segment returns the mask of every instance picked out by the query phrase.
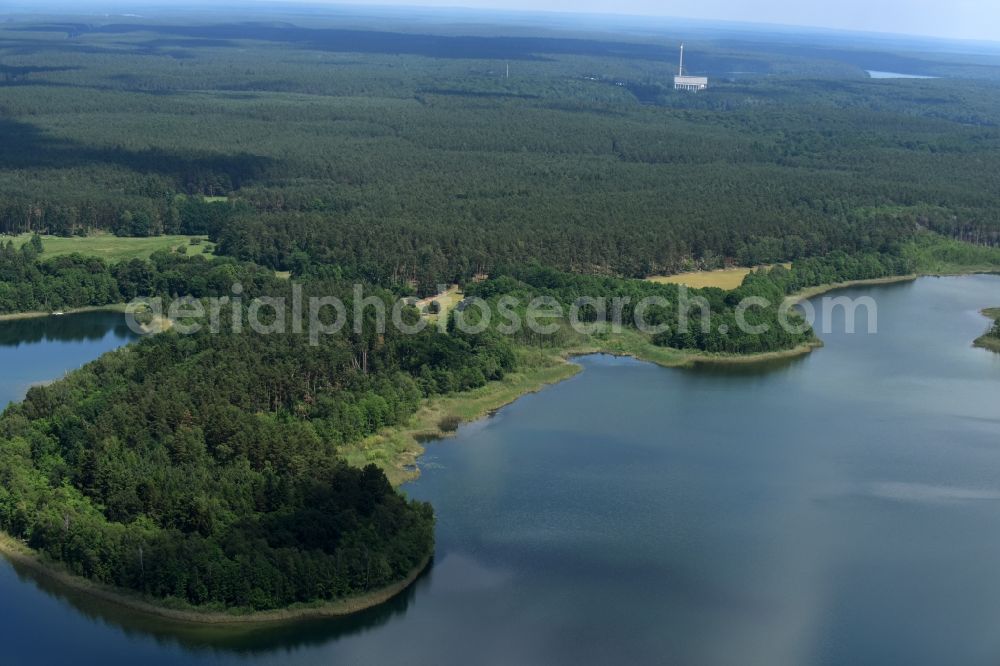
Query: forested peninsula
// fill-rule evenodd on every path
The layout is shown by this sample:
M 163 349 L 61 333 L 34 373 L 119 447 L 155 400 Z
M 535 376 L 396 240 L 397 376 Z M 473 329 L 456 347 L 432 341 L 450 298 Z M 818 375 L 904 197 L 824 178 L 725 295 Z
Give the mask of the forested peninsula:
M 76 575 L 157 598 L 211 608 L 273 609 L 301 603 L 341 599 L 375 590 L 403 579 L 431 554 L 434 516 L 429 506 L 408 501 L 394 491 L 378 466 L 349 467 L 337 456 L 337 447 L 409 416 L 426 391 L 438 391 L 438 381 L 458 389 L 500 375 L 511 361 L 501 340 L 439 340 L 457 351 L 425 366 L 434 379 L 424 384 L 399 365 L 405 348 L 431 344 L 431 340 L 386 340 L 370 351 L 367 373 L 352 371 L 357 353 L 372 341 L 337 339 L 319 349 L 295 344 L 286 336 L 180 335 L 168 331 L 104 357 L 52 386 L 32 388 L 24 402 L 9 408 L 0 421 L 0 527 Z

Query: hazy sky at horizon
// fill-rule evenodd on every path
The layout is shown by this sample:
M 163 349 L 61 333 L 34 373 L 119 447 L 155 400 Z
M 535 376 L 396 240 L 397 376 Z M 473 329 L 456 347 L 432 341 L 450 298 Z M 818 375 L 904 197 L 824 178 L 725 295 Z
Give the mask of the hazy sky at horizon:
M 993 0 L 792 0 L 480 0 L 349 0 L 342 2 L 335 0 L 306 0 L 309 4 L 400 5 L 492 9 L 608 13 L 751 22 L 931 36 L 951 38 L 1000 41 L 1000 2 Z

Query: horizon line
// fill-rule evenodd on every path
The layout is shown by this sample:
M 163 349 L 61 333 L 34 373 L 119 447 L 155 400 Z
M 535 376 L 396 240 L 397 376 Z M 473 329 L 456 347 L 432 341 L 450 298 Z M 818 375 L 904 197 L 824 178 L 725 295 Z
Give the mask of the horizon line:
M 22 4 L 19 8 L 15 0 L 0 9 L 0 16 L 38 15 L 57 12 L 73 15 L 101 12 L 107 15 L 131 18 L 141 18 L 130 13 L 118 13 L 141 8 L 177 13 L 187 10 L 205 11 L 215 8 L 286 8 L 382 10 L 426 11 L 431 13 L 455 11 L 486 15 L 614 18 L 688 22 L 711 26 L 723 26 L 825 33 L 875 38 L 930 40 L 955 44 L 970 44 L 1000 48 L 1000 38 L 994 39 L 935 35 L 923 33 L 899 32 L 806 24 L 724 19 L 634 12 L 558 9 L 511 9 L 500 7 L 478 7 L 461 4 L 461 0 L 452 5 L 446 0 L 441 4 L 400 4 L 391 0 L 373 0 L 369 3 L 335 0 L 209 0 L 199 3 L 184 1 L 172 4 L 159 0 L 116 0 L 72 3 L 67 0 L 21 0 Z

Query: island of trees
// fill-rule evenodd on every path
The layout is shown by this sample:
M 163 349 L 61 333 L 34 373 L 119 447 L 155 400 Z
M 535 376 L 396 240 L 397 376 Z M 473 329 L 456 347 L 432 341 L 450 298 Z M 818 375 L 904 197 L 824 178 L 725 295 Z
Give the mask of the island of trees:
M 983 335 L 976 339 L 975 345 L 987 349 L 1000 353 L 1000 308 L 991 308 L 983 311 L 983 314 L 994 320 L 993 324 Z

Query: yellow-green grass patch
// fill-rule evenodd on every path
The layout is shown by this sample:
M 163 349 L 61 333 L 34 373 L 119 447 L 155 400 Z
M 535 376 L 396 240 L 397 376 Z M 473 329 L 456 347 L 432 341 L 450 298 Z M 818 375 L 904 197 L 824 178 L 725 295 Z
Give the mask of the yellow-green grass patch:
M 714 287 L 726 290 L 732 290 L 738 288 L 742 283 L 745 277 L 754 269 L 745 267 L 730 268 L 706 271 L 695 271 L 666 276 L 652 276 L 646 279 L 652 282 L 664 284 L 682 284 L 690 288 L 699 288 Z M 792 264 L 782 264 L 785 268 L 790 268 Z
M 203 255 L 207 258 L 213 257 L 214 245 L 203 236 L 172 235 L 148 237 L 120 237 L 110 234 L 95 234 L 89 236 L 77 237 L 41 236 L 44 249 L 42 259 L 77 253 L 87 256 L 97 257 L 112 263 L 136 258 L 147 259 L 156 251 L 180 252 L 189 255 Z M 13 239 L 15 247 L 20 247 L 30 241 L 32 234 L 22 234 L 17 236 L 9 237 L 0 236 L 0 242 Z
M 503 380 L 491 382 L 484 386 L 470 391 L 429 399 L 404 425 L 387 428 L 377 434 L 344 448 L 342 452 L 349 464 L 360 466 L 374 463 L 381 467 L 394 486 L 419 476 L 415 460 L 425 451 L 421 442 L 448 436 L 453 433 L 458 423 L 483 417 L 527 393 L 535 392 L 546 386 L 563 380 L 579 372 L 580 366 L 566 362 L 557 354 L 539 352 L 536 358 L 522 358 L 522 362 L 528 369 L 507 375 Z
M 464 296 L 458 284 L 451 286 L 443 292 L 421 300 L 417 302 L 417 307 L 421 312 L 425 312 L 430 319 L 435 320 L 439 317 L 444 316 L 462 300 Z M 430 314 L 428 308 L 433 301 L 437 301 L 440 307 L 439 314 Z
M 1000 337 L 994 336 L 992 326 L 987 333 L 981 336 L 974 341 L 975 346 L 983 348 L 1000 353 Z M 988 308 L 982 310 L 982 314 L 995 321 L 1000 321 L 1000 308 Z
M 394 485 L 399 485 L 420 475 L 415 462 L 424 451 L 423 442 L 452 435 L 460 423 L 481 418 L 529 393 L 574 376 L 582 368 L 569 360 L 574 356 L 601 353 L 632 357 L 667 367 L 682 367 L 700 363 L 747 363 L 791 357 L 807 353 L 819 344 L 805 344 L 790 350 L 764 354 L 737 355 L 697 353 L 655 346 L 647 335 L 628 329 L 617 332 L 605 329 L 589 335 L 581 335 L 574 341 L 557 348 L 540 349 L 527 347 L 518 347 L 520 371 L 476 389 L 427 400 L 405 424 L 386 428 L 377 434 L 343 448 L 341 452 L 349 464 L 361 467 L 373 463 L 381 467 Z
M 975 340 L 974 345 L 994 352 L 1000 353 L 1000 338 L 995 337 L 988 335 L 983 335 Z

